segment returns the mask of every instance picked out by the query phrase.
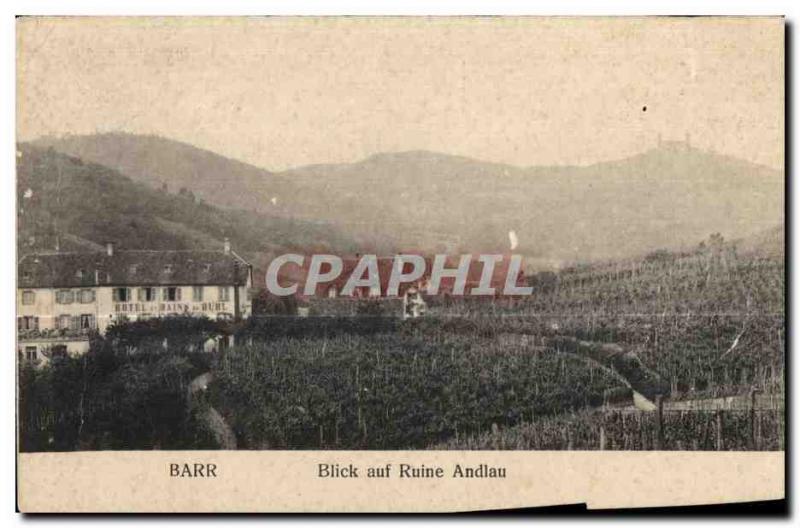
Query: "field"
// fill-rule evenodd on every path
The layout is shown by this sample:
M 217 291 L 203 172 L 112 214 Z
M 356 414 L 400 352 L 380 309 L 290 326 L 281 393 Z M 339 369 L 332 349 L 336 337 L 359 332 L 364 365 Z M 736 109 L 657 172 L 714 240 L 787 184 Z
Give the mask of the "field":
M 544 274 L 530 278 L 539 288 L 532 299 L 467 300 L 454 298 L 432 301 L 430 316 L 368 335 L 279 336 L 270 320 L 248 334 L 252 346 L 230 351 L 216 366 L 217 379 L 211 400 L 228 418 L 245 448 L 472 448 L 476 446 L 533 449 L 655 449 L 655 413 L 621 413 L 597 410 L 610 397 L 633 385 L 667 387 L 662 397 L 672 400 L 695 400 L 748 393 L 752 389 L 781 396 L 784 391 L 784 270 L 782 258 L 737 254 L 727 245 L 687 255 L 660 252 L 640 261 L 571 268 L 557 275 Z M 743 449 L 753 445 L 751 428 L 758 428 L 757 449 L 778 449 L 782 444 L 782 407 L 755 410 L 755 426 L 749 410 L 665 412 L 661 445 L 665 449 Z M 570 336 L 596 344 L 611 343 L 622 348 L 634 365 L 611 365 L 557 346 L 559 336 Z
M 123 328 L 104 338 L 97 336 L 87 357 L 53 360 L 49 366 L 21 372 L 20 416 L 23 450 L 220 448 L 220 434 L 207 421 L 210 412 L 239 449 L 689 449 L 693 450 L 782 449 L 785 341 L 783 256 L 746 253 L 718 243 L 687 254 L 657 252 L 637 261 L 575 266 L 558 273 L 541 273 L 528 278 L 536 291 L 531 299 L 429 299 L 429 315 L 414 320 L 380 317 L 257 317 L 234 329 L 176 319 Z M 235 346 L 218 355 L 198 354 L 192 343 L 219 331 L 235 334 Z M 726 409 L 703 409 L 703 402 L 722 397 L 747 398 L 754 393 L 778 403 Z M 632 404 L 638 394 L 651 404 L 660 399 L 665 411 L 643 411 Z M 208 390 L 187 394 L 192 378 L 208 372 Z
M 478 434 L 491 428 L 514 424 L 533 417 L 602 404 L 605 390 L 622 387 L 618 379 L 603 369 L 589 366 L 580 358 L 546 352 L 529 353 L 521 347 L 498 346 L 492 338 L 444 333 L 434 337 L 401 333 L 364 336 L 345 335 L 328 338 L 280 339 L 254 346 L 239 348 L 222 357 L 216 367 L 211 403 L 223 412 L 236 432 L 242 448 L 317 448 L 378 449 L 421 448 L 459 434 Z
M 464 437 L 454 437 L 444 443 L 432 447 L 439 449 L 469 449 L 473 450 L 492 449 L 551 450 L 565 449 L 584 450 L 736 450 L 782 450 L 784 434 L 783 408 L 770 409 L 710 411 L 665 411 L 661 423 L 656 412 L 637 412 L 614 410 L 589 410 L 546 417 L 510 428 Z
M 469 317 L 490 331 L 539 335 L 558 334 L 569 335 L 592 341 L 615 343 L 635 353 L 641 361 L 671 385 L 671 397 L 706 397 L 737 393 L 753 385 L 768 391 L 782 391 L 783 368 L 785 356 L 784 265 L 782 256 L 737 255 L 729 250 L 684 256 L 661 252 L 641 262 L 613 263 L 606 266 L 574 268 L 553 277 L 533 277 L 540 282 L 539 294 L 528 300 L 495 303 L 488 315 L 477 302 L 453 302 L 439 308 L 439 314 L 452 317 Z

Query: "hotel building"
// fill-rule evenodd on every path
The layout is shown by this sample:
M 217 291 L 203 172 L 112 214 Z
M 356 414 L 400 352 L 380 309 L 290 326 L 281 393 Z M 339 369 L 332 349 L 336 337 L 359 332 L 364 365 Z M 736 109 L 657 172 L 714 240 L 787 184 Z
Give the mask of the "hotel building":
M 227 239 L 223 251 L 198 251 L 115 250 L 114 244 L 107 244 L 105 251 L 89 253 L 69 253 L 57 252 L 30 254 L 20 259 L 17 295 L 18 353 L 25 361 L 42 361 L 59 354 L 79 354 L 89 350 L 89 334 L 96 332 L 103 334 L 113 323 L 181 315 L 204 316 L 216 320 L 240 320 L 251 315 L 252 266 L 230 249 Z

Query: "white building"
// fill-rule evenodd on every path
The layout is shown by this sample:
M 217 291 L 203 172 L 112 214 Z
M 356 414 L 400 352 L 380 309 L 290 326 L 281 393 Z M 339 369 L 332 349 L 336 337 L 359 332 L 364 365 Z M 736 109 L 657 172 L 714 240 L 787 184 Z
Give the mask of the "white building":
M 45 360 L 53 355 L 83 353 L 89 349 L 88 335 L 95 331 L 102 333 L 115 322 L 179 315 L 205 316 L 217 320 L 236 320 L 250 316 L 252 308 L 250 289 L 252 285 L 252 266 L 232 250 L 226 240 L 224 251 L 165 251 L 143 250 L 115 251 L 114 244 L 107 244 L 106 251 L 91 253 L 66 253 L 60 252 L 29 254 L 22 258 L 18 266 L 19 275 L 17 292 L 18 352 L 22 358 L 31 361 Z

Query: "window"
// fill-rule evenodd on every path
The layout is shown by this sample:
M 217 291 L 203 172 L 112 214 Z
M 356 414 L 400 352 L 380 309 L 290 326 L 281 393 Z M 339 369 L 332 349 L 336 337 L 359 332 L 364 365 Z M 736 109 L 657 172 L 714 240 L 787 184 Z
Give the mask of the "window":
M 51 356 L 54 358 L 63 358 L 67 357 L 67 345 L 54 345 L 51 350 Z
M 218 296 L 218 300 L 222 302 L 226 302 L 230 300 L 230 294 L 229 287 L 227 286 L 221 286 L 219 287 Z
M 181 288 L 177 287 L 167 287 L 163 289 L 163 301 L 181 301 Z
M 204 301 L 203 300 L 203 286 L 194 286 L 193 289 L 193 301 L 198 302 Z
M 114 302 L 128 302 L 132 300 L 131 290 L 128 288 L 113 288 L 113 298 Z
M 37 347 L 35 346 L 26 346 L 25 349 L 25 359 L 28 361 L 35 361 L 38 359 L 37 354 Z
M 90 330 L 95 328 L 95 316 L 92 314 L 82 314 L 80 317 L 80 330 Z
M 95 294 L 94 290 L 88 289 L 81 290 L 79 295 L 80 303 L 85 304 L 91 303 L 95 301 Z
M 78 280 L 83 280 L 86 273 L 87 272 L 83 269 L 80 269 L 76 271 L 75 275 Z
M 24 291 L 22 295 L 22 304 L 25 305 L 31 305 L 35 303 L 35 292 L 33 291 L 27 290 L 29 291 Z
M 71 304 L 74 300 L 74 296 L 72 290 L 59 290 L 56 294 L 56 304 Z
M 22 316 L 18 318 L 18 330 L 24 331 L 25 330 L 39 330 L 39 318 L 36 316 Z
M 338 296 L 338 291 L 336 287 L 335 286 L 331 286 L 327 291 L 327 296 L 330 298 L 334 298 Z
M 217 320 L 222 321 L 228 321 L 233 320 L 233 314 L 221 312 L 217 314 Z
M 69 330 L 76 330 L 78 325 L 78 318 L 65 314 L 61 314 L 56 320 L 56 325 L 58 329 Z
M 157 293 L 156 288 L 150 287 L 142 287 L 144 288 L 139 288 L 138 293 L 138 300 L 140 301 L 151 302 L 156 300 Z

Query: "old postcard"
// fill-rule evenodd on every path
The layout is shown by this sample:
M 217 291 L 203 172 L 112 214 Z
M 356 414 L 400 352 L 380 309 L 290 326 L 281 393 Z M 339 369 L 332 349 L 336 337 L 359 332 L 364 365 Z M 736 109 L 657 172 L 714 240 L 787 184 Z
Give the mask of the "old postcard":
M 17 21 L 17 382 L 18 508 L 24 512 L 452 512 L 576 504 L 605 509 L 772 501 L 784 499 L 786 359 L 784 109 L 784 19 L 779 17 L 538 18 L 534 17 L 266 17 L 234 18 L 21 17 Z

